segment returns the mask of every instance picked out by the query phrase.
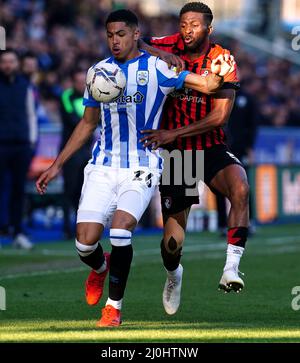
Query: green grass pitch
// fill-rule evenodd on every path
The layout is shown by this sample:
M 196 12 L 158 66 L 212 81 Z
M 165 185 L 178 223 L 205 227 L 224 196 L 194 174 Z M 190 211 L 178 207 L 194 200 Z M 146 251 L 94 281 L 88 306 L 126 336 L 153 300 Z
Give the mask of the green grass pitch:
M 256 236 L 250 239 L 240 267 L 245 274 L 245 289 L 239 294 L 225 294 L 217 290 L 218 284 L 224 263 L 226 245 L 225 241 L 215 234 L 207 233 L 187 234 L 182 263 L 184 267 L 182 298 L 181 305 L 176 315 L 170 317 L 164 312 L 161 295 L 165 279 L 165 274 L 161 264 L 159 247 L 160 235 L 134 237 L 133 241 L 135 254 L 123 306 L 123 323 L 120 328 L 100 329 L 95 327 L 95 322 L 100 316 L 100 311 L 107 298 L 107 286 L 99 306 L 91 307 L 86 305 L 84 297 L 84 283 L 89 270 L 78 259 L 72 241 L 39 244 L 33 252 L 27 252 L 14 250 L 7 246 L 0 249 L 0 285 L 6 289 L 7 301 L 6 310 L 0 311 L 0 342 L 300 342 L 300 310 L 293 310 L 291 304 L 293 296 L 291 292 L 293 287 L 299 285 L 300 225 L 260 227 Z M 109 250 L 108 241 L 104 241 L 104 247 Z

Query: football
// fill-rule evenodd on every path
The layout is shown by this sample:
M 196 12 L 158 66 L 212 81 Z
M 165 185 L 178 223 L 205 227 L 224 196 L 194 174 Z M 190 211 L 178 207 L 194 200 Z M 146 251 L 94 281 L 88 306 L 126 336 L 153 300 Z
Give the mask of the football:
M 126 78 L 124 73 L 118 65 L 114 64 L 106 63 L 101 64 L 97 64 L 89 69 L 87 76 L 86 83 L 88 91 L 93 98 L 97 101 L 101 102 L 106 103 L 112 102 L 116 100 L 121 96 L 126 85 Z

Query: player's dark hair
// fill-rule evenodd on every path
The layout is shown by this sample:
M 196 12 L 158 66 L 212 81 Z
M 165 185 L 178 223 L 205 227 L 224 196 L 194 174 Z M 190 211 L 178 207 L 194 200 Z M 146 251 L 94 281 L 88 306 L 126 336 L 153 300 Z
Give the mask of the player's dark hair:
M 201 2 L 191 2 L 186 4 L 185 4 L 182 8 L 180 12 L 180 17 L 184 14 L 188 12 L 196 12 L 200 13 L 204 15 L 204 18 L 208 26 L 209 25 L 212 23 L 213 18 L 213 14 L 210 8 L 205 4 Z
M 130 27 L 138 26 L 138 19 L 136 15 L 131 11 L 126 9 L 121 9 L 111 12 L 108 16 L 108 17 L 106 21 L 106 25 L 113 22 L 125 22 L 127 26 L 132 26 Z

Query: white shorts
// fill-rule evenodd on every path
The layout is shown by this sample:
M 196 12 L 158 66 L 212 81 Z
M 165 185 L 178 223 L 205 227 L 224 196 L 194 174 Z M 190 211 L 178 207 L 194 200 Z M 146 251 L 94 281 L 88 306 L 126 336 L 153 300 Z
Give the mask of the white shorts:
M 89 164 L 85 167 L 84 174 L 84 180 L 77 215 L 77 223 L 86 222 L 100 223 L 105 226 L 110 222 L 114 213 L 117 209 L 125 211 L 132 215 L 138 222 L 145 211 L 152 197 L 159 182 L 160 175 L 160 171 L 156 169 L 152 170 L 144 167 L 138 167 L 133 169 L 121 168 L 117 169 L 111 167 Z

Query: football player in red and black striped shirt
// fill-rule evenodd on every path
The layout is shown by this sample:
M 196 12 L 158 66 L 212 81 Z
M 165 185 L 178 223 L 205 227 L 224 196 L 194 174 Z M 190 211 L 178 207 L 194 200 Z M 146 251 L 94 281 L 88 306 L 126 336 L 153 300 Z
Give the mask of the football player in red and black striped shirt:
M 225 78 L 223 87 L 217 94 L 207 95 L 188 89 L 184 89 L 171 95 L 165 105 L 163 123 L 163 129 L 155 131 L 149 130 L 144 130 L 145 136 L 141 140 L 145 146 L 151 146 L 156 148 L 162 145 L 169 150 L 204 150 L 204 181 L 213 191 L 221 193 L 230 200 L 231 207 L 228 219 L 228 235 L 227 258 L 219 286 L 226 292 L 234 291 L 239 292 L 245 284 L 238 274 L 238 266 L 247 241 L 249 219 L 248 212 L 248 198 L 249 188 L 245 171 L 241 163 L 229 150 L 226 144 L 223 126 L 229 118 L 234 102 L 236 89 L 240 88 L 236 70 Z M 160 38 L 152 38 L 149 46 L 144 42 L 141 46 L 151 53 L 159 56 L 165 60 L 177 63 L 184 62 L 184 67 L 205 77 L 210 71 L 211 61 L 220 54 L 231 53 L 219 45 L 211 43 L 209 37 L 212 31 L 212 24 L 213 14 L 208 6 L 200 2 L 193 2 L 185 4 L 180 13 L 180 33 Z M 160 189 L 164 224 L 164 235 L 161 247 L 161 252 L 164 264 L 167 271 L 167 279 L 163 295 L 164 306 L 167 313 L 174 314 L 179 306 L 182 275 L 183 270 L 180 261 L 187 220 L 191 205 L 198 203 L 199 198 L 186 196 L 186 185 L 179 186 L 175 185 L 161 185 Z M 194 157 L 193 168 L 197 168 Z M 181 57 L 180 62 L 174 55 Z

